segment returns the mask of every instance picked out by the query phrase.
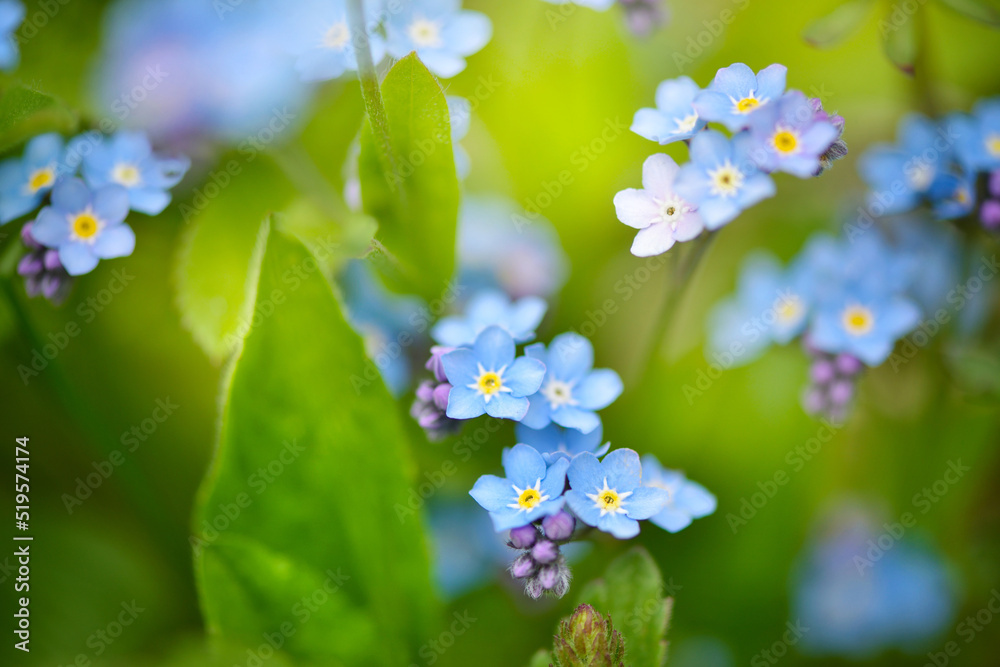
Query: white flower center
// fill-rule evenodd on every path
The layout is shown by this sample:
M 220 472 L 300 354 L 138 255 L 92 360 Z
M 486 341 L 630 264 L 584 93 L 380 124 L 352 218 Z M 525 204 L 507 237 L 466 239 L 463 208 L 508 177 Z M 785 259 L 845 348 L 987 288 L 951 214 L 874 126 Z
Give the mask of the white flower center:
M 335 50 L 342 50 L 349 44 L 351 36 L 349 28 L 345 20 L 331 25 L 324 34 L 322 44 L 324 47 Z
M 906 170 L 906 177 L 912 189 L 919 191 L 926 191 L 934 180 L 935 172 L 934 168 L 925 162 L 921 161 L 916 161 L 910 168 Z
M 565 405 L 576 405 L 577 401 L 573 398 L 572 393 L 573 384 L 552 378 L 546 384 L 540 391 L 553 409 Z
M 660 203 L 660 216 L 659 221 L 669 224 L 676 231 L 677 223 L 685 214 L 691 210 L 685 201 L 676 195 L 671 195 Z
M 141 179 L 140 171 L 134 164 L 128 163 L 117 163 L 112 170 L 111 177 L 114 182 L 126 187 L 133 187 L 139 184 Z
M 739 190 L 743 185 L 745 178 L 744 174 L 727 159 L 724 163 L 715 169 L 708 172 L 709 177 L 711 181 L 711 194 L 715 196 L 719 196 L 727 198 L 736 196 Z
M 474 382 L 465 386 L 475 390 L 484 397 L 485 402 L 489 403 L 493 396 L 502 392 L 512 392 L 511 388 L 504 385 L 502 377 L 506 368 L 506 364 L 497 370 L 485 370 L 482 364 L 477 364 L 479 374 Z
M 549 495 L 543 495 L 540 489 L 541 479 L 539 478 L 533 487 L 527 487 L 524 489 L 520 489 L 515 485 L 511 485 L 517 497 L 516 501 L 507 505 L 510 509 L 516 509 L 520 512 L 529 512 L 539 504 L 548 500 Z
M 793 294 L 786 294 L 779 297 L 774 307 L 775 313 L 779 321 L 785 324 L 791 324 L 796 322 L 803 316 L 805 309 L 804 304 L 801 298 Z
M 676 133 L 689 133 L 693 131 L 699 119 L 698 113 L 692 110 L 692 113 L 682 118 L 674 118 L 677 127 Z
M 624 500 L 632 494 L 632 492 L 619 493 L 616 489 L 609 489 L 606 476 L 603 481 L 603 488 L 597 490 L 596 494 L 586 494 L 589 499 L 593 500 L 596 508 L 600 509 L 602 517 L 608 514 L 624 514 L 628 511 L 622 506 Z
M 409 36 L 413 43 L 420 47 L 436 48 L 442 46 L 441 31 L 441 27 L 438 22 L 429 20 L 424 18 L 416 18 L 409 26 L 407 30 Z
M 986 138 L 985 143 L 988 153 L 993 157 L 1000 158 L 1000 134 L 996 133 L 992 133 Z

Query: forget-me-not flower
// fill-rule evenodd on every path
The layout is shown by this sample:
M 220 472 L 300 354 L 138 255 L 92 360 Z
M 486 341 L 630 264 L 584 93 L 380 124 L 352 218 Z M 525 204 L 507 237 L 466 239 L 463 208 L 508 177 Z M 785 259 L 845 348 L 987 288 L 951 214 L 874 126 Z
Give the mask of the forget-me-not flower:
M 83 157 L 82 174 L 90 188 L 96 189 L 112 184 L 120 185 L 128 191 L 130 209 L 150 215 L 156 215 L 163 211 L 171 200 L 169 189 L 176 185 L 183 177 L 190 165 L 188 158 L 165 158 L 153 153 L 149 140 L 144 133 L 136 131 L 120 131 L 95 147 Z M 74 152 L 74 143 L 70 142 L 70 153 Z
M 962 116 L 960 121 L 954 125 L 958 135 L 955 141 L 956 152 L 964 164 L 973 169 L 986 171 L 1000 168 L 1000 96 L 977 101 L 970 116 Z
M 673 246 L 675 242 L 692 240 L 704 230 L 704 224 L 695 206 L 674 193 L 674 183 L 680 168 L 667 154 L 655 154 L 646 159 L 643 165 L 643 189 L 630 188 L 617 193 L 613 199 L 618 219 L 625 224 L 639 230 L 631 247 L 632 254 L 639 257 L 646 257 L 661 254 Z
M 530 396 L 530 408 L 522 420 L 528 427 L 540 429 L 552 423 L 590 433 L 600 425 L 600 419 L 595 412 L 608 406 L 622 393 L 623 385 L 619 375 L 611 369 L 593 369 L 593 346 L 589 339 L 571 332 L 556 336 L 547 349 L 541 342 L 525 347 L 526 356 L 540 361 L 546 368 L 545 378 L 537 394 Z
M 433 73 L 444 78 L 453 77 L 466 68 L 465 58 L 481 50 L 489 41 L 492 35 L 492 25 L 490 19 L 483 13 L 461 9 L 461 0 L 413 0 L 404 5 L 398 12 L 390 12 L 385 23 L 389 53 L 397 59 L 415 51 L 423 64 Z
M 296 57 L 295 67 L 304 81 L 322 81 L 337 78 L 345 73 L 357 70 L 354 39 L 349 24 L 346 0 L 313 0 L 302 7 L 296 7 L 287 38 L 290 53 Z M 378 63 L 385 55 L 385 41 L 376 30 L 381 18 L 381 3 L 373 0 L 366 0 L 363 5 L 368 43 L 374 63 Z
M 452 388 L 449 394 L 446 415 L 453 419 L 470 419 L 486 413 L 497 418 L 521 420 L 529 409 L 528 397 L 537 392 L 545 376 L 545 365 L 536 359 L 525 357 L 515 358 L 515 340 L 501 327 L 491 326 L 482 331 L 477 337 L 472 348 L 462 348 L 443 355 L 441 359 L 444 371 Z
M 588 433 L 584 433 L 576 429 L 567 429 L 552 423 L 541 429 L 534 429 L 527 426 L 522 422 L 517 423 L 515 432 L 518 442 L 530 445 L 539 451 L 548 463 L 552 463 L 558 458 L 572 458 L 583 452 L 589 452 L 599 457 L 604 455 L 610 447 L 610 441 L 602 445 L 603 435 L 603 429 L 602 424 Z
M 469 494 L 489 513 L 496 531 L 500 532 L 524 526 L 544 517 L 556 514 L 562 509 L 565 501 L 563 493 L 569 460 L 562 457 L 548 466 L 538 451 L 526 444 L 518 444 L 504 453 L 503 462 L 506 478 L 502 478 L 492 475 L 483 475 L 476 482 Z
M 22 3 L 15 0 L 0 0 L 0 70 L 12 70 L 19 62 L 19 53 L 14 33 L 25 17 L 25 9 Z
M 717 506 L 716 497 L 699 484 L 687 479 L 683 472 L 664 468 L 655 456 L 647 454 L 642 457 L 642 486 L 663 489 L 669 493 L 669 499 L 665 507 L 650 518 L 650 522 L 673 534 L 687 527 L 695 519 L 704 517 L 713 513 Z
M 121 185 L 110 185 L 91 191 L 80 179 L 70 178 L 59 182 L 53 190 L 51 204 L 41 210 L 32 226 L 32 236 L 43 245 L 58 249 L 60 262 L 71 276 L 85 274 L 93 270 L 100 260 L 130 255 L 134 249 L 135 237 L 132 230 L 124 221 L 129 209 L 128 192 Z
M 790 91 L 771 104 L 767 104 L 750 117 L 749 124 L 754 144 L 752 156 L 762 170 L 769 172 L 784 171 L 800 178 L 813 178 L 820 170 L 822 157 L 840 134 L 833 123 L 818 116 L 809 100 L 800 91 Z
M 785 91 L 787 68 L 779 64 L 773 64 L 761 70 L 755 75 L 749 67 L 742 63 L 736 63 L 730 66 L 719 70 L 710 86 L 695 97 L 694 106 L 701 118 L 707 121 L 721 123 L 734 132 L 747 127 L 750 116 L 760 108 L 777 100 Z
M 700 117 L 692 102 L 700 89 L 690 77 L 682 76 L 677 78 L 663 81 L 658 85 L 655 97 L 656 108 L 643 108 L 637 111 L 633 120 L 631 131 L 646 138 L 664 145 L 677 141 L 689 139 L 697 132 L 705 127 L 706 121 Z
M 681 198 L 697 206 L 699 215 L 708 229 L 716 229 L 731 221 L 743 210 L 775 194 L 775 187 L 772 179 L 757 168 L 750 156 L 751 139 L 748 133 L 739 133 L 730 140 L 718 131 L 709 130 L 698 133 L 691 141 L 690 153 L 691 161 L 682 166 L 674 183 L 675 191 Z
M 41 203 L 45 195 L 52 189 L 60 175 L 60 167 L 64 154 L 64 144 L 61 136 L 55 133 L 46 133 L 35 137 L 28 141 L 22 157 L 9 159 L 0 164 L 0 224 L 9 222 L 36 209 Z
M 591 453 L 582 453 L 572 459 L 567 474 L 571 488 L 565 495 L 566 501 L 575 514 L 585 523 L 611 534 L 620 539 L 626 539 L 636 536 L 639 532 L 638 520 L 647 519 L 659 513 L 669 501 L 669 492 L 662 489 L 642 486 L 642 470 L 638 454 L 630 449 L 617 449 L 606 455 L 602 462 Z
M 896 341 L 916 327 L 920 320 L 920 310 L 913 302 L 901 296 L 889 294 L 877 294 L 851 286 L 846 286 L 840 296 L 818 306 L 810 331 L 810 343 L 818 349 L 832 353 L 848 353 L 860 359 L 870 366 L 877 366 L 888 358 Z
M 466 306 L 464 315 L 455 315 L 441 318 L 431 330 L 431 337 L 440 344 L 451 347 L 460 347 L 470 345 L 483 330 L 490 326 L 498 326 L 504 330 L 519 344 L 534 339 L 536 328 L 541 321 L 547 308 L 546 301 L 537 297 L 525 297 L 513 302 L 502 292 L 492 289 L 485 289 L 476 294 Z

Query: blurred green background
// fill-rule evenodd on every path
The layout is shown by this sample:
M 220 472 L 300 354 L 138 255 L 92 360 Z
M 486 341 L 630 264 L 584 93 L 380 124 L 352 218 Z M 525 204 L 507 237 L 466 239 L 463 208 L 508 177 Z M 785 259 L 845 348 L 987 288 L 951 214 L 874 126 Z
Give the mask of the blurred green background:
M 673 648 L 706 636 L 726 644 L 736 664 L 744 664 L 781 637 L 789 612 L 789 576 L 815 516 L 830 499 L 847 493 L 884 504 L 889 518 L 911 509 L 912 495 L 944 474 L 948 461 L 959 458 L 973 470 L 919 521 L 919 529 L 939 545 L 961 583 L 959 619 L 981 608 L 1000 581 L 1000 469 L 997 406 L 956 389 L 941 360 L 941 344 L 931 345 L 897 373 L 882 367 L 865 377 L 858 407 L 844 428 L 736 535 L 725 519 L 778 470 L 790 471 L 785 454 L 815 435 L 819 426 L 798 407 L 808 361 L 798 348 L 776 349 L 752 365 L 727 371 L 691 403 L 681 390 L 708 367 L 702 353 L 705 313 L 718 298 L 732 290 L 739 261 L 752 248 L 767 247 L 787 260 L 816 229 L 833 229 L 861 192 L 854 161 L 865 145 L 893 138 L 899 117 L 910 109 L 967 110 L 977 98 L 1000 92 L 1000 41 L 995 33 L 929 1 L 922 84 L 899 73 L 881 53 L 876 13 L 842 45 L 830 50 L 811 49 L 799 37 L 806 24 L 837 6 L 837 0 L 804 3 L 778 0 L 671 2 L 672 22 L 645 41 L 629 35 L 619 12 L 561 11 L 539 0 L 469 1 L 466 6 L 485 12 L 494 20 L 494 38 L 461 75 L 445 83 L 448 93 L 475 99 L 485 79 L 496 89 L 479 97 L 466 147 L 474 161 L 466 191 L 508 195 L 527 208 L 567 169 L 573 179 L 542 213 L 556 226 L 571 263 L 571 275 L 538 335 L 541 340 L 594 319 L 610 298 L 618 310 L 593 335 L 598 364 L 621 371 L 626 391 L 604 415 L 606 438 L 616 445 L 655 453 L 666 465 L 684 470 L 718 496 L 719 511 L 674 536 L 646 527 L 637 541 L 648 548 L 677 592 L 670 638 Z M 203 638 L 187 535 L 196 492 L 213 452 L 221 367 L 212 364 L 183 327 L 176 303 L 175 265 L 185 226 L 177 209 L 199 183 L 194 175 L 166 213 L 137 227 L 138 247 L 130 258 L 105 262 L 83 279 L 61 308 L 19 298 L 23 313 L 0 303 L 0 403 L 3 443 L 27 434 L 32 445 L 33 652 L 11 656 L 5 665 L 69 665 L 82 653 L 99 665 L 194 664 Z M 642 357 L 671 272 L 661 267 L 637 290 L 620 289 L 647 262 L 629 255 L 632 232 L 614 218 L 613 193 L 638 184 L 642 161 L 659 147 L 626 131 L 636 108 L 651 106 L 657 82 L 685 73 L 706 86 L 717 69 L 739 60 L 756 70 L 775 61 L 789 66 L 788 85 L 814 95 L 846 118 L 850 155 L 818 182 L 778 177 L 778 195 L 749 210 L 720 234 L 686 291 L 668 338 L 651 361 Z M 598 538 L 593 551 L 575 567 L 575 587 L 564 601 L 533 604 L 505 585 L 492 585 L 449 604 L 479 620 L 436 663 L 446 665 L 520 665 L 550 640 L 558 619 L 572 610 L 574 593 L 628 545 Z M 23 49 L 20 79 L 86 110 L 89 62 L 99 43 L 102 4 L 71 1 Z M 323 121 L 334 113 L 358 119 L 357 84 L 333 83 L 318 97 L 306 143 L 320 157 L 335 145 L 324 172 L 338 175 L 344 148 L 355 132 Z M 151 417 L 159 399 L 179 406 L 84 503 L 68 513 L 63 500 L 129 430 Z M 45 339 L 75 320 L 82 329 L 42 374 L 23 383 L 16 367 L 30 362 L 33 343 L 24 337 L 21 316 Z M 498 470 L 500 449 L 514 440 L 505 428 L 449 480 L 446 492 L 462 498 L 478 475 Z M 989 626 L 951 664 L 992 666 L 1000 649 L 999 623 Z M 109 646 L 92 638 L 132 599 L 145 611 Z M 422 470 L 438 470 L 452 455 L 450 442 L 429 445 L 414 428 L 415 454 Z M 117 270 L 135 277 L 89 321 L 86 301 L 108 285 Z M 724 8 L 734 17 L 706 46 L 686 52 L 701 32 L 711 33 Z M 889 652 L 870 664 L 923 666 L 928 658 Z M 846 665 L 835 659 L 808 659 L 793 650 L 781 664 Z M 608 126 L 620 128 L 613 140 L 590 146 Z M 12 594 L 9 579 L 2 586 L 6 610 Z M 3 483 L 3 501 L 12 505 L 12 487 Z M 673 145 L 665 150 L 680 161 L 685 150 Z M 679 69 L 675 52 L 692 58 Z M 928 650 L 954 637 L 950 630 Z

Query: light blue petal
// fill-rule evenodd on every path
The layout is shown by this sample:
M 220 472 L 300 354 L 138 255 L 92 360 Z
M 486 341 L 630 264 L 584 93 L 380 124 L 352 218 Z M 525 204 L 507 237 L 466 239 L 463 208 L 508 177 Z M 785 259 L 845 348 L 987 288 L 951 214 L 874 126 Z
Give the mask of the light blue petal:
M 124 222 L 129 210 L 129 194 L 127 189 L 119 185 L 109 185 L 95 191 L 92 196 L 93 208 L 96 215 L 107 225 L 116 225 Z
M 708 229 L 713 230 L 721 227 L 736 218 L 741 209 L 732 199 L 712 198 L 704 200 L 699 203 L 699 213 Z
M 693 520 L 692 516 L 686 512 L 671 506 L 668 506 L 655 515 L 649 518 L 650 522 L 667 531 L 672 533 L 676 533 L 690 525 Z
M 485 403 L 482 396 L 476 391 L 468 387 L 456 385 L 452 387 L 449 394 L 446 415 L 453 419 L 469 419 L 477 417 L 485 413 Z
M 495 418 L 519 421 L 523 418 L 527 411 L 529 406 L 529 402 L 526 398 L 520 397 L 515 397 L 505 393 L 500 393 L 494 395 L 489 402 L 484 405 L 486 413 Z
M 130 209 L 149 215 L 157 215 L 163 211 L 169 203 L 171 199 L 171 195 L 164 190 L 152 188 L 143 188 L 130 188 L 128 191 L 128 197 Z
M 492 475 L 483 475 L 478 479 L 469 493 L 484 509 L 491 512 L 505 509 L 507 505 L 515 500 L 515 494 L 508 480 Z
M 133 231 L 128 225 L 120 224 L 102 230 L 96 239 L 92 249 L 93 254 L 97 257 L 103 259 L 109 259 L 131 255 L 135 246 L 135 236 Z
M 664 145 L 678 139 L 672 136 L 674 127 L 671 118 L 658 109 L 648 108 L 641 108 L 635 114 L 630 130 L 640 136 Z
M 314 48 L 305 52 L 297 58 L 294 67 L 304 81 L 324 81 L 337 78 L 344 74 L 349 68 L 349 61 L 345 51 L 326 48 Z
M 609 488 L 615 489 L 620 493 L 631 491 L 641 484 L 641 465 L 639 456 L 634 450 L 626 448 L 620 448 L 609 453 L 602 461 L 602 467 L 608 483 Z
M 567 503 L 573 511 L 585 524 L 597 527 L 600 519 L 600 509 L 595 505 L 594 501 L 588 498 L 583 491 L 576 489 L 584 487 L 577 487 L 571 483 L 575 487 L 566 492 L 564 496 Z M 572 480 L 572 470 L 573 462 L 579 460 L 582 456 L 571 461 L 570 468 L 571 481 Z M 596 485 L 591 492 L 601 488 L 601 485 Z
M 569 459 L 561 458 L 553 463 L 548 469 L 545 477 L 541 486 L 542 494 L 547 495 L 551 498 L 556 498 L 562 495 L 565 487 L 566 473 L 570 463 Z
M 433 73 L 442 78 L 450 78 L 457 75 L 465 69 L 466 63 L 464 59 L 446 52 L 422 49 L 418 49 L 417 52 L 422 63 Z
M 546 374 L 546 367 L 540 360 L 522 357 L 515 360 L 503 375 L 503 384 L 511 388 L 511 396 L 524 397 L 533 395 L 539 390 Z
M 717 498 L 701 485 L 686 479 L 673 499 L 674 505 L 690 513 L 692 517 L 699 518 L 713 514 L 717 508 Z
M 585 452 L 573 458 L 567 472 L 567 476 L 571 487 L 581 493 L 593 493 L 602 488 L 605 475 L 604 469 L 596 456 L 589 452 Z M 593 501 L 587 501 L 592 505 Z
M 439 320 L 431 330 L 431 337 L 439 344 L 450 347 L 459 347 L 472 344 L 475 340 L 475 331 L 465 318 L 458 316 L 448 316 Z
M 759 71 L 756 76 L 756 80 L 757 88 L 756 93 L 758 98 L 765 98 L 769 101 L 776 101 L 782 94 L 785 90 L 786 86 L 787 67 L 779 64 L 773 64 Z
M 82 275 L 91 272 L 97 265 L 99 260 L 92 252 L 88 245 L 78 242 L 67 242 L 59 246 L 59 257 L 60 261 L 68 273 L 72 276 Z
M 551 417 L 552 421 L 566 428 L 576 429 L 585 434 L 592 432 L 601 425 L 600 419 L 597 415 L 590 411 L 581 409 L 574 406 L 559 406 L 552 410 Z
M 551 422 L 551 416 L 550 405 L 540 393 L 538 393 L 528 396 L 529 404 L 529 408 L 527 412 L 521 420 L 519 425 L 523 425 L 536 430 L 546 428 Z
M 692 161 L 704 168 L 712 167 L 732 157 L 732 143 L 721 133 L 714 130 L 708 130 L 698 134 L 691 140 L 690 155 Z
M 718 70 L 710 87 L 714 91 L 718 91 L 732 97 L 739 99 L 746 97 L 749 93 L 754 91 L 758 86 L 757 80 L 751 68 L 743 63 L 735 63 L 727 67 Z
M 640 520 L 647 519 L 655 515 L 665 508 L 671 497 L 669 492 L 663 489 L 652 487 L 639 487 L 634 490 L 631 496 L 622 501 L 622 505 L 630 518 Z
M 57 210 L 68 213 L 76 213 L 87 207 L 91 202 L 91 192 L 81 179 L 71 178 L 58 183 L 52 191 L 52 206 Z
M 33 138 L 27 143 L 24 153 L 24 162 L 29 169 L 33 169 L 46 166 L 60 161 L 64 143 L 62 137 L 57 133 L 46 133 Z
M 508 325 L 512 336 L 519 342 L 525 342 L 534 338 L 535 331 L 544 316 L 547 309 L 547 304 L 545 300 L 539 297 L 529 296 L 518 300 L 511 306 Z
M 486 370 L 496 371 L 505 366 L 510 366 L 514 360 L 515 350 L 515 343 L 509 333 L 502 328 L 494 325 L 486 328 L 477 336 L 473 349 L 477 361 L 481 363 Z M 525 394 L 534 393 L 537 388 Z
M 733 124 L 738 125 L 746 119 L 734 119 L 732 110 L 733 104 L 727 94 L 713 90 L 702 90 L 695 99 L 693 105 L 702 119 L 708 121 L 724 123 L 728 127 Z M 705 133 L 699 133 L 696 137 Z
M 4 193 L 0 195 L 0 224 L 4 224 L 20 217 L 36 209 L 44 197 L 44 193 L 40 193 L 33 195 L 25 196 L 13 193 Z
M 32 236 L 40 243 L 51 248 L 56 248 L 69 241 L 70 226 L 65 214 L 57 212 L 51 206 L 42 208 L 32 226 L 31 231 Z
M 583 379 L 593 366 L 593 346 L 590 340 L 579 334 L 572 332 L 568 332 L 559 335 L 554 338 L 548 348 L 548 358 L 546 364 L 550 377 L 566 382 L 576 382 Z M 574 398 L 577 393 L 574 387 Z
M 607 532 L 619 539 L 630 539 L 638 535 L 640 531 L 638 522 L 633 519 L 629 518 L 624 514 L 610 513 L 598 519 L 597 526 L 600 530 Z
M 761 201 L 766 198 L 772 197 L 776 192 L 775 184 L 769 175 L 762 173 L 757 173 L 747 178 L 737 198 L 742 208 L 747 208 Z
M 474 381 L 478 374 L 477 360 L 473 351 L 466 348 L 462 348 L 448 353 L 441 357 L 442 366 L 449 382 L 453 385 L 462 387 Z
M 655 96 L 656 106 L 662 110 L 672 110 L 691 105 L 700 88 L 690 77 L 682 76 L 673 79 L 665 80 L 658 85 Z
M 681 166 L 674 184 L 675 193 L 683 199 L 696 205 L 710 198 L 710 184 L 702 166 L 694 163 L 687 163 Z M 703 216 L 699 207 L 699 215 Z
M 534 485 L 546 476 L 547 467 L 540 453 L 534 448 L 525 444 L 517 444 L 506 452 L 503 460 L 506 477 L 511 483 L 522 489 Z
M 465 10 L 454 13 L 442 28 L 441 37 L 448 49 L 457 55 L 466 56 L 472 55 L 482 49 L 490 40 L 492 36 L 492 23 L 486 15 L 479 12 Z
M 548 367 L 547 358 L 548 357 L 545 345 L 542 343 L 534 343 L 524 347 L 524 355 L 530 358 L 539 360 Z
M 573 395 L 582 408 L 589 410 L 599 410 L 605 408 L 620 396 L 623 390 L 623 384 L 621 378 L 613 369 L 597 369 L 592 372 L 582 381 L 580 385 L 574 388 Z

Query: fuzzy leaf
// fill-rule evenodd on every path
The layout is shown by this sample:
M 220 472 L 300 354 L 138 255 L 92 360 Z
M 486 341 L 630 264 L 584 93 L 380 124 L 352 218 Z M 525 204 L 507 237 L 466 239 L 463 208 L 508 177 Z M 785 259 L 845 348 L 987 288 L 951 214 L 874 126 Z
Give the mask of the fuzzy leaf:
M 0 96 L 0 153 L 33 136 L 52 131 L 66 133 L 74 131 L 78 122 L 77 115 L 62 102 L 49 95 L 20 84 L 15 84 L 3 90 Z

